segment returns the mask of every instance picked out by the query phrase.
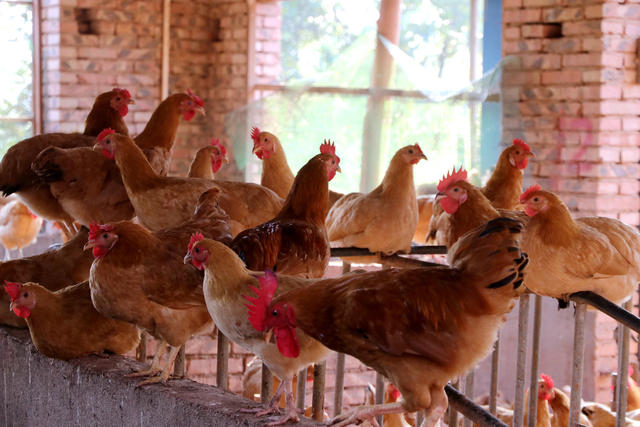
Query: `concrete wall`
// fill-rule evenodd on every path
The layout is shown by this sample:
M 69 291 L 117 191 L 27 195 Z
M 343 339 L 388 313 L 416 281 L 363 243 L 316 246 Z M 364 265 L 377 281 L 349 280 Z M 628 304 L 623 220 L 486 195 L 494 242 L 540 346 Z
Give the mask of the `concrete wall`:
M 0 328 L 1 379 L 0 398 L 0 422 L 7 426 L 203 426 L 257 426 L 265 424 L 250 415 L 239 413 L 240 409 L 258 405 L 247 400 L 215 387 L 199 384 L 187 379 L 171 380 L 165 385 L 154 385 L 136 389 L 135 385 L 138 380 L 123 377 L 134 368 L 140 368 L 141 364 L 121 356 L 101 357 L 93 356 L 85 357 L 68 362 L 47 358 L 39 354 L 32 345 L 27 332 L 8 328 Z M 299 426 L 321 425 L 304 419 Z

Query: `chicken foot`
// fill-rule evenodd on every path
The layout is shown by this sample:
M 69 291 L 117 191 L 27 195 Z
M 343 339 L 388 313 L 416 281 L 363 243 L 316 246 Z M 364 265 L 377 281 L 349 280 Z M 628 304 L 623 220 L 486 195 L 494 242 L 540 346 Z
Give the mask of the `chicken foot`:
M 296 423 L 300 421 L 298 414 L 298 411 L 295 405 L 294 398 L 292 390 L 292 379 L 282 380 L 281 384 L 284 384 L 284 389 L 286 404 L 286 410 L 285 415 L 278 420 L 274 422 L 268 423 L 267 426 L 277 426 L 291 422 Z
M 426 412 L 422 426 L 428 427 L 433 426 L 441 426 L 441 420 L 448 406 L 448 398 L 443 388 L 431 388 L 431 405 L 426 411 Z
M 166 383 L 170 376 L 170 371 L 180 349 L 180 346 L 171 346 L 171 348 L 165 365 L 160 374 L 156 376 L 147 379 L 137 384 L 136 387 L 140 387 L 144 385 L 159 383 Z
M 167 342 L 163 340 L 158 346 L 152 361 L 150 368 L 146 370 L 136 372 L 126 375 L 126 377 L 135 377 L 155 375 L 161 371 L 159 366 L 161 357 L 166 351 Z
M 264 407 L 240 409 L 240 412 L 245 413 L 254 413 L 256 417 L 261 417 L 272 414 L 280 414 L 279 403 L 280 398 L 283 393 L 285 388 L 284 384 L 286 380 L 280 382 L 268 404 L 266 410 Z
M 374 426 L 378 426 L 378 422 L 374 418 L 379 415 L 384 415 L 388 414 L 405 412 L 402 401 L 392 403 L 373 405 L 366 405 L 360 406 L 353 410 L 339 415 L 330 421 L 329 425 L 337 427 L 344 427 L 351 424 L 359 424 L 365 421 L 369 421 Z

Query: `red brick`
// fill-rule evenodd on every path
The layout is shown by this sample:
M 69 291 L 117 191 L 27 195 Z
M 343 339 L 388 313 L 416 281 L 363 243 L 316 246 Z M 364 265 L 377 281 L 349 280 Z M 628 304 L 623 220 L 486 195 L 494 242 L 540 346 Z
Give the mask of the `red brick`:
M 544 39 L 542 42 L 542 47 L 543 51 L 550 52 L 564 53 L 567 52 L 581 52 L 581 38 L 576 38 L 564 37 L 557 39 Z
M 582 67 L 597 66 L 601 64 L 602 55 L 598 53 L 586 53 L 582 54 L 567 54 L 562 56 L 562 67 Z
M 541 80 L 542 84 L 554 85 L 555 84 L 578 84 L 582 82 L 582 71 L 543 71 L 541 76 Z
M 540 22 L 542 14 L 541 15 L 542 10 L 538 8 L 533 9 L 503 10 L 503 21 L 506 23 L 515 23 L 536 22 Z
M 543 20 L 546 22 L 556 22 L 569 21 L 583 19 L 584 15 L 583 8 L 579 7 L 572 8 L 570 7 L 555 7 L 557 8 L 545 9 L 543 11 Z
M 601 22 L 597 20 L 592 20 L 590 21 L 564 22 L 562 25 L 562 34 L 566 36 L 577 35 L 588 35 L 599 34 L 603 32 L 605 28 L 601 29 Z M 620 29 L 619 33 L 621 34 L 623 29 L 620 24 Z M 612 30 L 607 32 L 613 32 Z
M 601 32 L 605 34 L 623 34 L 625 30 L 625 27 L 623 23 L 615 21 L 611 21 L 603 20 L 601 26 Z
M 518 8 L 522 7 L 522 0 L 503 0 L 502 5 L 503 9 L 509 9 Z

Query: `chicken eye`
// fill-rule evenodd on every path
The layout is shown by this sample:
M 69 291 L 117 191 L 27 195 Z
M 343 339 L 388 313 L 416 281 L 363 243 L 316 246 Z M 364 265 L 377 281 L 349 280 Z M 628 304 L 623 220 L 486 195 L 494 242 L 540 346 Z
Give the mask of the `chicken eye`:
M 102 237 L 105 239 L 109 238 L 108 237 L 108 234 L 106 233 L 104 233 Z
M 538 197 L 534 197 L 533 200 L 534 202 L 538 202 L 539 201 Z
M 454 188 L 453 190 L 454 192 L 458 192 L 459 190 L 459 188 Z
M 23 295 L 23 297 L 27 298 L 28 297 L 28 293 L 26 291 Z
M 116 101 L 120 101 L 122 99 L 119 97 L 120 96 L 116 97 Z
M 335 160 L 332 160 L 332 164 L 335 164 Z
M 266 136 L 264 139 L 264 142 L 267 142 L 268 140 Z
M 108 139 L 106 141 L 105 139 L 105 144 L 110 144 L 111 141 Z
M 199 247 L 196 247 L 194 251 L 197 253 L 199 253 L 200 252 Z
M 413 149 L 409 149 L 408 153 L 409 151 L 409 154 L 413 154 L 414 153 Z
M 521 153 L 519 152 L 521 151 L 517 150 L 516 149 L 515 154 L 519 155 Z
M 274 316 L 278 316 L 279 314 L 278 310 L 276 309 L 275 308 L 272 312 L 273 317 Z

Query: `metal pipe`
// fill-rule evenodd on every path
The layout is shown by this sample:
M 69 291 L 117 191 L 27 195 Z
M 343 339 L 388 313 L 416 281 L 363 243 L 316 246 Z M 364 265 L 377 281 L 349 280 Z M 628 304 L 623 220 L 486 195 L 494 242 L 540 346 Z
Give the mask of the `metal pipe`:
M 497 399 L 498 379 L 499 363 L 500 341 L 500 334 L 498 331 L 498 335 L 495 343 L 494 344 L 494 348 L 492 353 L 491 366 L 490 390 L 489 397 L 489 407 L 491 414 L 495 415 L 497 411 Z
M 42 58 L 41 35 L 41 0 L 33 0 L 32 7 L 33 47 L 32 58 L 33 64 L 32 68 L 33 72 L 32 86 L 33 90 L 32 96 L 33 108 L 33 135 L 38 135 L 42 133 L 43 129 L 42 94 Z
M 299 409 L 304 411 L 305 407 L 306 389 L 307 367 L 298 372 L 297 383 L 297 396 L 296 407 Z
M 448 409 L 449 413 L 449 417 L 448 424 L 450 426 L 457 426 L 458 424 L 458 411 L 451 405 L 450 404 Z M 459 394 L 459 388 L 460 382 L 459 378 L 456 378 L 454 382 L 451 383 L 451 387 L 457 391 Z
M 273 387 L 273 376 L 267 366 L 262 362 L 261 379 L 261 403 L 266 404 L 269 402 L 272 393 Z
M 325 380 L 326 374 L 326 361 L 314 364 L 313 380 L 312 407 L 312 418 L 317 421 L 322 421 L 324 417 Z
M 335 383 L 333 415 L 335 417 L 342 413 L 343 401 L 344 376 L 345 366 L 345 353 L 337 353 L 336 370 L 336 379 Z
M 365 248 L 351 247 L 343 247 L 341 248 L 331 248 L 331 257 L 365 256 L 377 256 L 377 254 L 371 252 Z M 420 246 L 412 246 L 409 254 L 414 255 L 424 255 L 443 254 L 447 254 L 447 250 L 446 246 L 426 245 Z
M 445 391 L 448 397 L 449 404 L 449 408 L 452 408 L 482 427 L 489 426 L 495 426 L 504 427 L 508 426 L 471 400 L 466 397 L 457 390 L 449 385 L 445 386 Z M 453 427 L 456 425 L 449 425 Z
M 535 295 L 533 333 L 531 362 L 530 373 L 529 406 L 528 427 L 536 427 L 537 416 L 538 394 L 537 389 L 538 385 L 539 367 L 540 332 L 541 328 L 542 298 L 540 295 Z
M 174 375 L 177 377 L 184 377 L 185 375 L 186 354 L 185 353 L 185 345 L 182 345 L 179 350 L 176 356 L 174 363 Z
M 170 55 L 170 50 L 171 36 L 170 32 L 171 12 L 171 0 L 163 0 L 162 32 L 161 57 L 161 80 L 160 84 L 161 96 L 161 100 L 165 99 L 169 94 Z
M 475 373 L 473 369 L 466 375 L 465 382 L 465 387 L 464 391 L 466 397 L 472 400 L 474 396 L 474 381 Z M 472 427 L 472 421 L 465 417 L 463 420 L 463 427 Z
M 527 347 L 527 338 L 530 294 L 521 294 L 519 302 L 518 325 L 517 356 L 515 397 L 514 408 L 513 427 L 522 427 L 524 423 L 524 403 Z
M 376 386 L 375 401 L 376 405 L 384 403 L 385 385 L 385 379 L 380 373 L 376 372 L 376 381 L 375 388 Z M 379 414 L 376 419 L 380 427 L 383 427 L 383 416 Z
M 372 262 L 376 262 L 381 264 L 386 267 L 409 268 L 417 268 L 426 267 L 441 266 L 442 264 L 435 263 L 427 261 L 424 261 L 394 254 L 395 255 L 383 256 L 378 255 L 376 258 L 372 258 Z
M 611 380 L 612 384 L 611 386 L 613 391 L 612 396 L 612 401 L 610 406 L 611 410 L 611 411 L 615 411 L 617 407 L 618 391 L 618 376 L 617 372 L 613 372 L 611 375 Z
M 228 372 L 229 350 L 229 340 L 218 328 L 217 343 L 216 375 L 216 385 L 224 390 L 228 390 Z
M 630 336 L 629 328 L 625 326 L 619 325 L 618 354 L 618 397 L 616 411 L 616 427 L 624 427 L 626 423 L 627 398 L 628 394 L 628 372 L 629 358 Z M 629 300 L 622 306 L 627 310 L 631 310 L 633 301 Z
M 614 319 L 632 329 L 636 332 L 640 333 L 640 318 L 639 318 L 630 312 L 608 300 L 590 291 L 584 291 L 572 294 L 568 297 L 573 301 L 591 305 Z
M 573 353 L 572 378 L 570 401 L 569 421 L 569 425 L 572 426 L 578 423 L 581 410 L 582 384 L 583 376 L 584 342 L 584 325 L 586 310 L 585 304 L 581 303 L 576 303 L 575 315 Z

